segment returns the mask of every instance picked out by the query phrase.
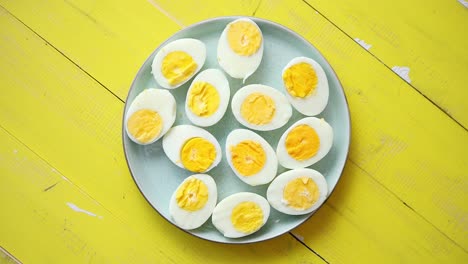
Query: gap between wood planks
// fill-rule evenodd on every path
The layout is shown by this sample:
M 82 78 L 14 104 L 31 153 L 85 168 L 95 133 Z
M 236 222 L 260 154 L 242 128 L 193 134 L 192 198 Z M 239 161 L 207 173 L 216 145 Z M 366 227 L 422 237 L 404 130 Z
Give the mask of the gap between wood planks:
M 125 104 L 125 99 L 121 98 L 113 92 L 98 80 L 64 53 L 30 27 L 4 7 L 0 5 L 1 8 L 23 25 L 34 34 L 60 54 L 93 80 L 105 89 L 120 101 Z M 467 251 L 438 228 L 421 215 L 393 192 L 379 182 L 370 174 L 349 158 L 347 159 L 363 171 L 371 178 L 386 189 L 407 207 L 414 212 L 421 218 L 428 223 L 452 242 L 466 252 Z M 468 131 L 464 126 L 451 116 L 415 87 L 411 84 L 406 82 L 406 83 L 434 105 L 456 123 L 464 129 Z M 348 37 L 353 40 L 353 38 L 331 21 L 324 15 L 304 0 L 301 0 L 307 5 L 319 14 Z M 182 27 L 186 26 L 159 6 L 154 5 L 154 1 L 149 0 L 158 10 Z M 302 241 L 299 237 L 290 232 L 289 234 L 311 251 L 323 260 L 328 263 L 328 261 Z M 39 157 L 50 166 L 53 167 L 53 166 L 31 149 L 2 126 L 0 125 L 1 128 L 36 155 Z M 375 55 L 368 50 L 367 51 L 368 53 L 395 74 L 396 74 L 392 69 Z M 72 183 L 76 187 L 83 193 L 95 201 L 104 208 L 105 207 L 87 193 L 83 191 L 80 187 Z M 58 184 L 58 182 L 44 189 L 44 193 Z M 260 6 L 262 1 L 259 2 L 252 15 L 255 15 Z M 69 179 L 65 178 L 67 181 L 71 182 Z M 109 211 L 112 215 L 114 214 Z
M 411 87 L 427 100 L 431 103 L 446 115 L 453 121 L 461 127 L 466 131 L 468 131 L 468 129 L 461 123 L 457 120 L 441 107 L 438 105 L 431 99 L 423 93 L 416 87 L 394 71 L 392 68 L 380 59 L 368 49 L 364 48 L 366 51 L 368 53 L 374 58 L 381 63 L 394 74 L 398 76 L 401 79 L 408 85 Z M 300 0 L 308 6 L 315 11 L 341 32 L 349 38 L 355 42 L 357 42 L 351 36 L 340 27 L 332 21 L 326 16 L 317 9 L 315 8 L 305 0 Z

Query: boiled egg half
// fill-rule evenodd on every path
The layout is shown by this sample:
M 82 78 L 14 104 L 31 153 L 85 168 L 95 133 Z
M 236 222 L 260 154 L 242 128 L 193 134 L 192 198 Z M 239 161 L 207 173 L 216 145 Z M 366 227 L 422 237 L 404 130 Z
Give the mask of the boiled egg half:
M 242 87 L 234 94 L 231 105 L 232 111 L 236 119 L 243 125 L 251 129 L 262 131 L 267 131 L 279 128 L 286 124 L 292 116 L 292 108 L 287 99 L 286 96 L 277 90 L 269 86 L 258 84 L 253 84 Z
M 221 35 L 218 43 L 217 54 L 219 64 L 227 74 L 234 78 L 241 79 L 245 82 L 248 77 L 254 73 L 260 64 L 262 59 L 264 46 L 262 32 L 256 23 L 250 19 L 246 18 L 241 18 L 231 22 L 226 26 Z
M 267 199 L 271 206 L 280 212 L 291 215 L 298 215 L 310 213 L 318 208 L 325 200 L 328 194 L 328 186 L 325 179 L 321 173 L 312 169 L 304 168 L 287 171 L 281 174 L 276 177 L 269 186 L 267 190 Z
M 192 172 L 201 173 L 209 171 L 219 163 L 222 157 L 221 148 L 215 137 L 207 131 L 198 127 L 190 125 L 179 125 L 170 129 L 164 137 L 162 142 L 163 150 L 167 157 L 176 165 Z
M 328 153 L 332 146 L 333 140 L 333 129 L 325 120 L 314 117 L 306 117 L 296 122 L 284 132 L 279 141 L 277 148 L 277 155 L 279 163 L 284 167 L 292 169 L 299 168 L 303 168 L 311 165 L 319 161 Z
M 199 73 L 192 82 L 188 90 L 185 105 L 185 109 L 187 117 L 193 124 L 204 127 L 211 126 L 217 123 L 224 115 L 228 106 L 230 97 L 230 92 L 229 83 L 222 71 L 215 69 L 208 69 Z
M 322 67 L 313 59 L 305 57 L 298 57 L 291 60 L 285 67 L 282 72 L 282 77 L 284 85 L 286 89 L 288 99 L 296 110 L 305 115 L 310 116 L 314 116 L 320 114 L 325 108 L 328 102 L 329 90 L 328 79 Z
M 176 101 L 172 94 L 166 90 L 151 88 L 150 89 L 146 89 L 137 95 L 130 105 L 125 116 L 125 126 L 126 132 L 129 138 L 136 143 L 143 145 L 151 144 L 163 136 L 172 126 L 176 117 Z
M 255 132 L 245 129 L 236 129 L 229 133 L 226 139 L 226 158 L 229 165 L 240 180 L 252 186 L 254 186 L 269 183 L 276 176 L 278 163 L 275 151 L 273 149 L 267 141 Z
M 206 46 L 202 41 L 195 39 L 185 38 L 170 42 L 163 46 L 157 53 L 154 58 L 152 65 L 152 74 L 159 85 L 168 89 L 174 89 L 184 84 L 201 69 L 206 59 Z
M 177 225 L 182 228 L 188 230 L 194 229 L 199 227 L 208 220 L 212 213 L 217 201 L 217 187 L 215 182 L 212 177 L 206 174 L 196 174 L 188 177 L 181 183 L 173 194 L 170 200 L 169 212 L 172 218 Z
M 237 238 L 249 235 L 259 230 L 268 220 L 270 212 L 270 206 L 267 200 L 258 194 L 247 192 L 240 192 L 229 196 L 223 199 L 215 208 L 212 215 L 212 223 L 225 237 L 232 238 Z

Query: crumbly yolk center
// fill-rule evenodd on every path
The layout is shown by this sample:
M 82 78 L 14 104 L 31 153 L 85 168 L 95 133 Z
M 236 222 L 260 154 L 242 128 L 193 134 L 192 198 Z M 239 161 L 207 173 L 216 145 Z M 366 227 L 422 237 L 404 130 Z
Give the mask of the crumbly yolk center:
M 316 183 L 309 177 L 303 176 L 290 181 L 285 187 L 283 191 L 283 200 L 288 206 L 298 210 L 305 210 L 310 208 L 314 204 L 318 201 L 320 193 L 319 189 Z
M 175 51 L 167 54 L 164 58 L 162 64 L 161 70 L 163 75 L 167 80 L 170 85 L 176 85 L 190 78 L 197 68 L 197 64 L 191 56 L 185 52 L 181 51 Z
M 302 62 L 294 65 L 290 67 L 284 72 L 283 77 L 283 81 L 286 88 L 289 94 L 294 97 L 304 98 L 309 96 L 315 93 L 317 86 L 318 82 L 318 78 L 316 73 L 314 69 L 310 64 Z
M 217 155 L 215 146 L 209 141 L 203 138 L 199 137 L 195 137 L 188 140 L 183 146 L 181 152 L 181 161 L 184 167 L 188 170 L 194 172 L 205 172 L 213 163 Z
M 260 143 L 249 140 L 245 140 L 230 148 L 231 153 L 232 163 L 234 167 L 238 173 L 244 176 L 251 176 L 256 174 L 262 170 L 265 165 L 266 161 L 266 154 Z
M 264 94 L 260 93 L 253 93 L 246 97 L 241 106 L 241 114 L 244 120 L 251 124 L 258 125 L 262 125 L 270 123 L 274 116 L 276 110 L 275 103 L 272 98 Z
M 141 109 L 132 114 L 129 118 L 127 124 L 129 133 L 136 139 L 140 142 L 145 143 L 149 142 L 155 138 L 160 135 L 163 125 L 163 121 L 160 115 L 155 111 L 147 109 Z
M 262 226 L 263 222 L 263 212 L 261 208 L 257 203 L 253 202 L 242 202 L 233 208 L 231 216 L 231 221 L 235 229 L 243 233 L 251 233 L 256 231 Z
M 196 82 L 193 86 L 188 96 L 188 106 L 192 113 L 198 116 L 203 117 L 208 117 L 215 113 L 219 106 L 220 102 L 220 96 L 218 92 L 214 86 L 209 83 L 205 82 Z
M 307 125 L 298 125 L 289 132 L 286 138 L 285 142 L 285 146 L 287 151 L 290 156 L 299 161 L 303 161 L 308 159 L 316 155 L 319 150 L 320 146 L 320 139 L 316 131 L 311 127 Z
M 262 37 L 261 33 L 257 27 L 251 23 L 244 21 L 239 21 L 230 25 L 227 34 L 228 41 L 229 45 L 234 52 L 239 55 L 244 56 L 250 56 L 258 51 L 261 45 L 262 41 Z
M 195 178 L 191 178 L 193 179 L 188 180 L 181 185 L 178 189 L 176 193 L 176 200 L 179 207 L 188 211 L 196 211 L 204 207 L 207 202 L 209 194 L 208 189 L 205 183 L 199 179 Z

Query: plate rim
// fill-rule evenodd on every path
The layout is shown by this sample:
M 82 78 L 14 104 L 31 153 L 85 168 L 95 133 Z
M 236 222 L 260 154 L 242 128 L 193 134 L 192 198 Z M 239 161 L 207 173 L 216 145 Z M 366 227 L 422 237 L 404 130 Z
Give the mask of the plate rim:
M 349 104 L 347 98 L 340 80 L 334 69 L 319 49 L 300 34 L 281 24 L 268 19 L 250 16 L 219 16 L 202 20 L 185 27 L 173 33 L 162 42 L 155 47 L 143 62 L 135 75 L 125 98 L 122 119 L 122 143 L 125 159 L 132 178 L 139 191 L 150 206 L 164 219 L 172 225 L 190 235 L 203 240 L 221 244 L 238 245 L 252 244 L 270 240 L 289 233 L 294 237 L 290 232 L 310 219 L 317 211 L 321 209 L 332 195 L 340 181 L 347 163 L 348 163 L 348 159 L 351 141 L 351 118 Z M 240 18 L 247 18 L 252 20 L 257 23 L 259 21 L 281 29 L 293 35 L 298 39 L 314 48 L 317 52 L 317 56 L 321 58 L 326 63 L 337 82 L 339 87 L 338 91 L 344 100 L 347 114 L 345 118 L 348 122 L 348 129 L 347 133 L 348 137 L 348 141 L 345 147 L 346 151 L 344 161 L 339 171 L 339 175 L 336 183 L 333 187 L 324 201 L 315 211 L 311 212 L 309 216 L 300 221 L 287 231 L 265 238 L 252 241 L 243 242 L 229 241 L 219 241 L 200 236 L 178 226 L 155 208 L 149 199 L 145 194 L 142 189 L 134 174 L 135 174 L 129 161 L 125 141 L 126 134 L 125 123 L 125 115 L 129 96 L 133 89 L 138 78 L 142 73 L 144 64 L 150 60 L 159 48 L 173 40 L 169 40 L 176 35 L 200 26 L 204 24 L 212 23 L 229 19 L 235 20 Z

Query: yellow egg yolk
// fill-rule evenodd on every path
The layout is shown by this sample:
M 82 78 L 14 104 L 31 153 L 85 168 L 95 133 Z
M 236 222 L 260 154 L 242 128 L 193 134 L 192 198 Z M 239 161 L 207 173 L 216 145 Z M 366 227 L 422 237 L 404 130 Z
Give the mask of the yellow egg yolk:
M 253 232 L 257 230 L 262 226 L 263 222 L 263 212 L 261 208 L 257 203 L 253 202 L 242 202 L 233 208 L 231 216 L 231 221 L 235 229 L 243 233 L 249 233 Z
M 228 41 L 229 45 L 234 52 L 239 55 L 244 56 L 250 56 L 258 51 L 261 45 L 262 41 L 262 37 L 261 33 L 257 27 L 253 24 L 249 22 L 243 21 L 239 21 L 230 25 L 227 34 Z
M 188 180 L 181 185 L 178 189 L 176 193 L 176 200 L 179 207 L 188 211 L 196 211 L 204 207 L 207 202 L 209 194 L 208 189 L 205 183 L 199 179 L 195 178 L 191 178 L 193 179 Z
M 252 93 L 245 99 L 241 106 L 241 115 L 248 123 L 256 125 L 262 125 L 270 123 L 274 116 L 276 110 L 275 103 L 272 98 L 266 95 L 259 93 Z
M 250 140 L 246 140 L 241 142 L 234 146 L 230 148 L 232 160 L 232 164 L 238 173 L 244 176 L 251 176 L 256 174 L 264 168 L 266 160 L 266 155 L 264 150 L 260 144 L 256 142 Z
M 163 60 L 161 70 L 163 75 L 167 80 L 170 85 L 176 85 L 188 79 L 195 72 L 197 68 L 197 64 L 191 56 L 185 52 L 181 51 L 175 51 L 167 54 Z
M 303 161 L 308 159 L 316 155 L 320 147 L 320 139 L 316 131 L 311 127 L 307 125 L 298 125 L 291 130 L 288 134 L 285 141 L 285 146 L 287 151 L 290 156 L 299 161 Z
M 220 102 L 220 96 L 218 92 L 214 86 L 209 83 L 205 82 L 196 82 L 193 86 L 188 96 L 187 102 L 188 106 L 192 113 L 198 116 L 202 117 L 206 117 L 210 116 L 218 109 Z
M 289 206 L 295 209 L 301 210 L 305 210 L 309 208 L 316 203 L 319 197 L 320 192 L 318 186 L 313 180 L 308 177 L 303 176 L 290 181 L 285 187 L 283 191 L 283 199 L 287 204 Z
M 318 83 L 318 78 L 316 73 L 314 69 L 310 64 L 302 62 L 294 65 L 290 67 L 284 72 L 283 77 L 283 81 L 286 88 L 289 94 L 294 97 L 304 98 L 310 96 L 308 95 L 314 94 Z
M 163 121 L 160 115 L 155 111 L 147 109 L 141 109 L 132 114 L 129 118 L 127 124 L 128 128 L 128 132 L 137 140 L 142 143 L 147 143 L 157 137 L 161 132 L 163 124 Z
M 181 150 L 181 161 L 184 167 L 188 170 L 194 172 L 205 172 L 213 163 L 217 155 L 215 146 L 209 141 L 203 138 L 196 137 L 188 140 L 183 146 Z

